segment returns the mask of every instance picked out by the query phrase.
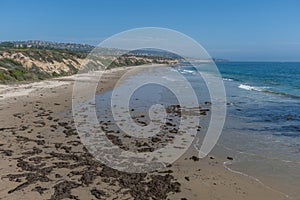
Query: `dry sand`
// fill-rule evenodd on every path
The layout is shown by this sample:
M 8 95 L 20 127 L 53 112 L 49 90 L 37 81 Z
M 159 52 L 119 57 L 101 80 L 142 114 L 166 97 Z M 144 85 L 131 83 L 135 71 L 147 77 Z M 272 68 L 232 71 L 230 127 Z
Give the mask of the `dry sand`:
M 198 153 L 192 148 L 171 166 L 158 172 L 143 174 L 129 174 L 106 167 L 93 158 L 82 145 L 76 131 L 72 118 L 71 110 L 72 104 L 72 87 L 74 82 L 72 76 L 59 79 L 24 85 L 10 86 L 0 86 L 0 108 L 1 112 L 0 121 L 0 155 L 1 159 L 0 170 L 1 177 L 0 182 L 0 199 L 128 199 L 226 199 L 275 199 L 287 199 L 286 196 L 263 185 L 256 180 L 246 176 L 229 171 L 223 165 L 227 157 L 215 155 L 199 160 L 195 157 Z M 131 68 L 119 68 L 105 74 L 105 78 L 97 92 L 103 92 L 112 88 L 121 75 Z

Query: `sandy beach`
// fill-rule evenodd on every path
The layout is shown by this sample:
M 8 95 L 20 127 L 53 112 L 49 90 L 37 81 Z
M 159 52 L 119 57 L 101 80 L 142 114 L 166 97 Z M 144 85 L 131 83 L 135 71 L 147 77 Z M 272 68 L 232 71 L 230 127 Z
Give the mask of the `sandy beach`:
M 65 199 L 179 199 L 190 199 L 194 200 L 203 199 L 207 200 L 228 199 L 244 200 L 251 199 L 269 199 L 278 200 L 289 199 L 286 195 L 264 185 L 256 179 L 229 170 L 224 167 L 224 162 L 232 160 L 231 155 L 213 153 L 204 159 L 197 159 L 198 152 L 192 146 L 183 156 L 172 165 L 163 170 L 151 173 L 133 174 L 122 172 L 109 168 L 93 158 L 82 144 L 77 134 L 72 117 L 72 95 L 74 78 L 66 77 L 56 79 L 22 85 L 11 86 L 1 85 L 0 90 L 0 108 L 1 112 L 0 121 L 1 125 L 0 146 L 1 165 L 0 170 L 1 177 L 0 182 L 0 199 L 50 199 L 54 200 Z M 105 73 L 97 92 L 101 93 L 112 89 L 121 76 L 127 71 L 136 68 L 131 74 L 136 74 L 144 68 L 152 67 L 154 66 L 142 66 L 113 69 Z

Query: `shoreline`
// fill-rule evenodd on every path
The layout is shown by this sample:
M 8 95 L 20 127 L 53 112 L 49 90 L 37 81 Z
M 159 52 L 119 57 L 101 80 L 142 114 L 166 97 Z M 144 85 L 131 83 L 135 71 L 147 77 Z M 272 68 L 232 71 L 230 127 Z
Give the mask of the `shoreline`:
M 0 100 L 3 99 L 14 97 L 25 96 L 37 90 L 45 88 L 50 88 L 48 89 L 59 87 L 65 85 L 70 84 L 76 80 L 77 73 L 73 75 L 67 76 L 38 81 L 28 82 L 18 82 L 10 84 L 0 84 Z M 121 67 L 110 69 L 105 71 L 104 75 L 108 73 L 114 73 L 114 72 L 118 73 L 118 72 L 122 73 L 122 72 L 134 69 L 135 73 L 144 68 L 158 66 L 158 67 L 165 66 L 172 66 L 169 64 L 144 64 L 146 65 L 128 66 Z
M 103 172 L 103 166 L 95 163 L 96 169 L 82 161 L 74 161 L 70 155 L 74 156 L 78 154 L 90 158 L 83 149 L 72 124 L 71 105 L 73 80 L 63 79 L 50 81 L 57 81 L 63 84 L 53 88 L 44 85 L 36 87 L 34 85 L 29 88 L 21 88 L 16 95 L 8 95 L 0 99 L 2 115 L 0 119 L 2 132 L 0 138 L 1 171 L 0 198 L 23 198 L 31 198 L 42 199 L 46 198 L 59 199 L 66 197 L 78 196 L 80 199 L 95 198 L 96 194 L 109 199 L 115 197 L 122 199 L 129 198 L 137 192 L 136 188 L 120 186 L 120 180 L 123 175 L 107 169 Z M 163 197 L 167 196 L 171 199 L 220 199 L 286 199 L 275 192 L 263 187 L 258 183 L 246 177 L 227 171 L 223 165 L 226 160 L 212 155 L 200 160 L 194 159 L 193 155 L 197 155 L 194 148 L 190 148 L 184 155 L 169 168 L 169 173 L 154 176 L 161 179 L 159 183 L 175 186 L 175 190 L 158 189 Z M 133 66 L 107 72 L 105 82 L 96 92 L 100 93 L 110 90 L 122 75 L 134 67 Z M 104 179 L 112 179 L 118 184 L 111 186 Z M 143 67 L 137 69 L 128 75 L 132 75 L 142 71 Z M 93 180 L 84 181 L 86 176 L 95 176 Z M 27 173 L 35 174 L 36 179 L 31 180 Z M 65 194 L 59 192 L 65 187 L 69 188 Z M 180 183 L 180 193 L 176 187 L 175 183 Z M 83 175 L 73 169 L 83 170 Z M 117 190 L 122 191 L 122 195 L 118 196 Z M 50 172 L 42 171 L 38 171 L 47 168 Z M 174 178 L 165 179 L 167 175 Z M 133 181 L 128 185 L 137 183 Z M 98 170 L 103 174 L 97 174 Z M 126 193 L 126 189 L 132 191 Z M 97 173 L 92 175 L 88 172 Z M 44 175 L 42 179 L 39 175 Z M 146 67 L 154 67 L 147 65 Z

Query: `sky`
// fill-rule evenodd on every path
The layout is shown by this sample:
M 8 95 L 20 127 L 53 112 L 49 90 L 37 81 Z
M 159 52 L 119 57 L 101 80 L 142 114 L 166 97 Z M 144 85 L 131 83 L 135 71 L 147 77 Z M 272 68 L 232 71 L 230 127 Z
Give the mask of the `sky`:
M 253 0 L 249 1 L 233 0 L 197 0 L 193 1 L 161 0 L 102 0 L 71 0 L 50 0 L 46 1 L 30 0 L 25 1 L 11 0 L 0 0 L 0 41 L 21 40 L 42 40 L 58 42 L 64 42 L 85 43 L 95 45 L 114 34 L 134 28 L 149 27 L 159 27 L 173 29 L 189 36 L 194 39 L 205 48 L 212 57 L 221 58 L 237 61 L 300 61 L 300 0 Z

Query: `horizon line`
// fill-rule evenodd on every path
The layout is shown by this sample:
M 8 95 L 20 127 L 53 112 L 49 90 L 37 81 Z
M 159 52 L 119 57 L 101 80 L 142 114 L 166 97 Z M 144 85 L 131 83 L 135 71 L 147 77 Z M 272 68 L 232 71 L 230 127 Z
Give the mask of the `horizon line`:
M 97 47 L 97 45 L 87 43 L 79 42 L 81 41 L 75 42 L 69 42 L 45 40 L 34 39 L 22 40 L 1 40 L 0 38 L 0 43 L 7 42 L 22 42 L 37 41 L 53 43 L 68 44 L 73 44 L 88 45 L 93 47 Z M 291 62 L 295 63 L 300 62 L 300 58 L 299 60 L 233 60 L 225 58 L 219 58 L 211 56 L 212 59 L 216 59 L 225 60 L 223 61 L 215 61 L 218 62 Z

